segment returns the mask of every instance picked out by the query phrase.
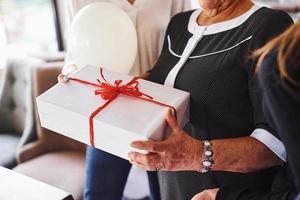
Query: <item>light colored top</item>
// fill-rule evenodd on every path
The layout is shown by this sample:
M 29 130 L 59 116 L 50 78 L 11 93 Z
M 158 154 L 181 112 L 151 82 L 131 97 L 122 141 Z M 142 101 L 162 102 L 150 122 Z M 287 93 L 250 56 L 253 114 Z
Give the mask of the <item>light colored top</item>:
M 178 55 L 172 50 L 170 36 L 167 36 L 169 48 L 170 53 L 176 57 L 180 58 L 176 65 L 172 69 L 167 76 L 164 85 L 171 87 L 173 87 L 177 76 L 181 68 L 184 66 L 188 59 L 192 59 L 205 57 L 211 55 L 218 54 L 223 52 L 228 51 L 238 46 L 251 39 L 252 36 L 244 39 L 244 40 L 229 48 L 207 54 L 192 56 L 191 55 L 198 44 L 205 35 L 217 34 L 237 27 L 244 23 L 250 16 L 261 8 L 261 6 L 255 5 L 252 8 L 240 16 L 233 19 L 218 23 L 207 26 L 202 26 L 197 24 L 197 19 L 202 10 L 201 8 L 193 12 L 190 18 L 188 26 L 188 30 L 193 36 L 189 40 L 182 54 L 183 55 Z M 287 157 L 285 148 L 282 142 L 267 130 L 259 128 L 256 128 L 250 136 L 258 140 L 263 143 L 271 150 L 280 158 L 285 162 Z
M 139 75 L 144 73 L 152 68 L 156 62 L 160 54 L 162 47 L 167 26 L 172 17 L 176 14 L 191 9 L 191 4 L 189 0 L 135 0 L 133 5 L 126 0 L 66 0 L 66 17 L 67 31 L 75 14 L 82 8 L 87 5 L 94 2 L 110 2 L 120 7 L 129 15 L 136 27 L 138 40 L 138 51 L 135 63 L 130 73 L 132 75 Z M 66 63 L 72 63 L 72 54 L 68 48 L 66 59 Z

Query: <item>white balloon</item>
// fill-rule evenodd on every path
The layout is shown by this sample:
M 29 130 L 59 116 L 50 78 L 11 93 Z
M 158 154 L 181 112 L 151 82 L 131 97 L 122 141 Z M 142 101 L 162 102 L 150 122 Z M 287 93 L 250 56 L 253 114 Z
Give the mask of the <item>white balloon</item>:
M 69 42 L 72 60 L 77 66 L 82 67 L 88 64 L 103 67 L 121 73 L 129 73 L 134 63 L 137 52 L 137 38 L 135 26 L 127 14 L 120 8 L 112 4 L 104 2 L 90 4 L 82 9 L 75 16 L 70 29 Z

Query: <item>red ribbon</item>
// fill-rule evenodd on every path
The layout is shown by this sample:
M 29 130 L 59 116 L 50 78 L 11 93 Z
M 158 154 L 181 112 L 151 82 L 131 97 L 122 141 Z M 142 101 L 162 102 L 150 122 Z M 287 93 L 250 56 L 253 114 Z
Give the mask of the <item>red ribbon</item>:
M 96 89 L 94 93 L 95 95 L 99 95 L 103 100 L 106 100 L 106 102 L 92 113 L 89 118 L 89 126 L 90 138 L 90 142 L 92 146 L 95 146 L 94 141 L 94 125 L 93 121 L 94 117 L 98 114 L 105 108 L 120 94 L 133 97 L 138 98 L 142 100 L 154 103 L 172 109 L 176 117 L 176 109 L 172 106 L 156 101 L 150 96 L 141 92 L 139 86 L 138 77 L 135 77 L 130 81 L 126 84 L 122 84 L 122 80 L 116 80 L 113 85 L 108 82 L 105 78 L 103 74 L 103 68 L 100 68 L 100 75 L 103 81 L 101 81 L 97 79 L 98 84 L 93 83 L 75 78 L 69 77 L 69 80 L 84 84 L 89 85 L 96 87 Z

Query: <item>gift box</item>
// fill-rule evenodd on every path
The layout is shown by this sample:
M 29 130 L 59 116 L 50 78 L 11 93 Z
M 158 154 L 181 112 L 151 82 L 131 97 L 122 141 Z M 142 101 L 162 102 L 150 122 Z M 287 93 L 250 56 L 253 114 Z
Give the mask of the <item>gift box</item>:
M 164 118 L 169 109 L 175 109 L 178 122 L 182 128 L 188 121 L 189 93 L 176 89 L 168 87 L 148 81 L 135 78 L 127 75 L 121 74 L 102 68 L 91 66 L 87 66 L 70 76 L 66 83 L 58 83 L 37 98 L 37 103 L 38 111 L 42 126 L 53 131 L 100 149 L 125 159 L 131 150 L 130 144 L 134 141 L 141 140 L 152 140 L 157 141 L 165 139 L 168 135 L 170 130 Z

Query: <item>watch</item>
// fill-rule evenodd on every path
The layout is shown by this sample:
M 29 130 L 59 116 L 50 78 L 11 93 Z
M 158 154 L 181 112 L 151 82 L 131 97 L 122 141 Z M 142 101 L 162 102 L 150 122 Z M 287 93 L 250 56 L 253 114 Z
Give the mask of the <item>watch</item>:
M 207 140 L 203 140 L 205 141 L 202 141 L 203 145 L 203 151 L 202 155 L 201 166 L 200 173 L 206 173 L 211 170 L 211 168 L 214 163 L 213 159 L 212 158 L 213 154 L 213 150 L 211 142 Z

